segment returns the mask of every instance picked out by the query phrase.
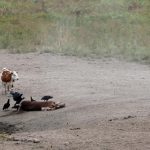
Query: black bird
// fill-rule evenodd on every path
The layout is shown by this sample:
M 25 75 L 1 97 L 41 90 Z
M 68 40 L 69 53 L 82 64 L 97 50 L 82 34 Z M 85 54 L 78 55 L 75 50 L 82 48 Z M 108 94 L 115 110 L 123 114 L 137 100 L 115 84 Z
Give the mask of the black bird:
M 14 101 L 16 101 L 18 97 L 20 97 L 24 94 L 17 92 L 11 91 L 10 93 L 13 97 Z
M 3 109 L 4 110 L 9 108 L 10 104 L 10 99 L 8 99 L 7 103 L 4 104 Z
M 22 98 L 23 94 L 22 93 L 16 92 L 11 91 L 10 94 L 12 95 L 14 102 L 15 100 L 17 105 L 18 104 L 25 98 L 23 96 Z
M 15 105 L 11 108 L 17 109 L 17 112 L 21 106 L 20 104 L 13 104 Z
M 46 95 L 45 97 L 44 95 L 41 99 L 41 100 L 48 101 L 48 100 L 53 98 L 53 96 Z
M 37 101 L 33 99 L 31 95 L 31 102 L 33 101 Z

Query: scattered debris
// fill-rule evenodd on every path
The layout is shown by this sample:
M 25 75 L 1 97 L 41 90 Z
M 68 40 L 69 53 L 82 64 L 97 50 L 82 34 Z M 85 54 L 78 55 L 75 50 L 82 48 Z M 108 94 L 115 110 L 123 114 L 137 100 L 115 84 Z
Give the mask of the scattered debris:
M 112 118 L 114 119 L 109 119 L 108 121 L 120 120 L 117 118 Z
M 17 132 L 15 131 L 19 131 L 19 128 L 15 126 L 17 125 L 7 123 L 5 122 L 0 122 L 0 134 L 6 133 L 7 134 L 11 134 Z
M 36 138 L 22 137 L 21 138 L 19 137 L 10 136 L 8 140 L 13 141 L 17 141 L 26 142 L 39 143 L 40 143 L 40 140 Z
M 70 130 L 80 130 L 82 128 L 77 127 L 79 128 L 70 128 Z
M 129 116 L 118 119 L 120 118 L 117 118 L 109 119 L 108 121 L 123 120 L 129 119 L 133 118 L 137 117 L 135 116 L 127 115 Z
M 123 117 L 124 121 L 126 119 L 135 118 L 137 116 L 130 116 L 130 115 L 126 117 Z

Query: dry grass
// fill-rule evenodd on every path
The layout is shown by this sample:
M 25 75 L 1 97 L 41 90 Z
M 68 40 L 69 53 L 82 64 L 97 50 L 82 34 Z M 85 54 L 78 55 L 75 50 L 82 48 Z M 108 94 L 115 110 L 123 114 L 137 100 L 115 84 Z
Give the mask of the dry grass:
M 8 134 L 2 133 L 0 133 L 0 141 L 7 140 L 9 139 Z
M 149 26 L 150 22 L 150 5 L 149 0 L 122 0 L 118 1 L 116 0 L 112 1 L 108 0 L 92 0 L 94 1 L 86 0 L 87 1 L 79 0 L 53 0 L 49 1 L 47 0 L 43 1 L 33 0 L 20 1 L 16 0 L 6 1 L 8 0 L 2 0 L 0 3 L 0 48 L 5 48 L 10 50 L 10 52 L 24 52 L 37 51 L 45 52 L 62 53 L 68 55 L 101 57 L 102 56 L 122 56 L 132 60 L 143 60 L 150 61 L 150 54 L 149 50 L 150 46 L 150 30 Z

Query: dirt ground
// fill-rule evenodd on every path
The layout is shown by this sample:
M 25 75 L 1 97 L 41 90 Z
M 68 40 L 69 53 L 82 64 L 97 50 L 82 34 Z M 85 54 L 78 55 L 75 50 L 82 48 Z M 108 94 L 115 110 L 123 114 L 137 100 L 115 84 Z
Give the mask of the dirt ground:
M 10 140 L 0 139 L 0 150 L 67 150 L 150 150 L 150 66 L 114 59 L 97 59 L 80 58 L 65 56 L 55 55 L 47 53 L 12 54 L 0 53 L 0 68 L 6 67 L 18 71 L 20 79 L 15 82 L 14 89 L 23 93 L 26 100 L 30 100 L 30 96 L 37 100 L 40 100 L 42 96 L 47 94 L 54 96 L 53 100 L 65 103 L 67 107 L 53 111 L 43 111 L 25 112 L 17 113 L 10 107 L 8 111 L 2 111 L 2 107 L 9 97 L 11 100 L 11 106 L 13 106 L 14 102 L 10 96 L 2 94 L 3 90 L 2 86 L 0 86 L 0 130 L 8 130 L 12 137 L 19 140 Z M 33 141 L 37 139 L 37 143 Z

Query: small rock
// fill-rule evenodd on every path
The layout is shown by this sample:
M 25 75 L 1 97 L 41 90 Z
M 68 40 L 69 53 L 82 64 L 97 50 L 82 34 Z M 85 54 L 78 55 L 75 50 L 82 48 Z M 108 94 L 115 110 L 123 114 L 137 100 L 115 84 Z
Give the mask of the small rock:
M 40 140 L 39 139 L 35 139 L 34 138 L 33 143 L 40 143 Z
M 69 145 L 69 142 L 65 142 L 64 144 L 65 146 Z
M 38 143 L 40 143 L 40 140 L 35 138 L 31 138 L 26 140 L 29 142 Z

